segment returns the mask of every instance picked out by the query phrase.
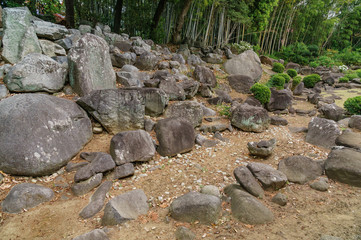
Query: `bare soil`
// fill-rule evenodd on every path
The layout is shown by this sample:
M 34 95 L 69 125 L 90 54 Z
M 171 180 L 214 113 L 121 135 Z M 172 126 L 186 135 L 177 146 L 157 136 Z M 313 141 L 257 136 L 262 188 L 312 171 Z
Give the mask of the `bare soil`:
M 262 202 L 271 209 L 276 219 L 271 223 L 263 225 L 246 225 L 231 217 L 230 204 L 225 200 L 222 205 L 222 214 L 217 223 L 209 226 L 196 223 L 184 223 L 175 221 L 168 216 L 168 208 L 173 199 L 190 191 L 198 191 L 204 186 L 209 184 L 217 186 L 221 190 L 227 185 L 236 182 L 233 176 L 233 169 L 248 162 L 260 162 L 269 164 L 276 168 L 280 159 L 293 155 L 304 155 L 317 160 L 327 159 L 328 150 L 305 143 L 305 133 L 292 133 L 288 127 L 307 127 L 311 118 L 307 116 L 283 115 L 289 122 L 289 126 L 271 126 L 269 130 L 262 133 L 247 133 L 236 129 L 232 132 L 223 132 L 223 137 L 229 140 L 212 148 L 195 147 L 191 152 L 172 158 L 164 158 L 157 155 L 149 162 L 137 165 L 135 176 L 114 182 L 106 201 L 113 197 L 134 189 L 143 189 L 149 199 L 150 209 L 148 214 L 137 219 L 118 226 L 105 228 L 110 239 L 140 240 L 145 239 L 174 239 L 174 233 L 178 226 L 187 226 L 197 235 L 196 239 L 318 239 L 323 235 L 330 235 L 348 239 L 356 239 L 356 235 L 361 235 L 361 189 L 329 180 L 330 186 L 328 192 L 319 192 L 312 189 L 307 185 L 289 184 L 279 191 L 289 196 L 287 206 L 282 207 L 271 202 L 271 198 L 278 192 L 267 192 Z M 96 216 L 87 220 L 81 219 L 78 214 L 88 203 L 95 190 L 81 197 L 76 197 L 71 194 L 70 187 L 73 183 L 74 172 L 66 172 L 64 168 L 53 175 L 39 178 L 19 177 L 5 175 L 5 180 L 0 186 L 0 202 L 4 199 L 12 187 L 23 182 L 37 183 L 52 188 L 55 192 L 55 197 L 52 201 L 17 214 L 0 213 L 0 240 L 26 239 L 70 239 L 97 228 L 102 228 L 100 221 L 103 213 L 99 212 Z M 266 159 L 257 158 L 250 156 L 246 147 L 247 142 L 277 138 L 277 145 L 273 155 Z M 95 135 L 82 151 L 97 151 L 108 152 L 112 135 L 104 133 Z M 314 106 L 304 101 L 295 101 L 295 109 L 313 110 Z M 76 162 L 82 161 L 78 155 L 71 161 Z M 232 97 L 245 97 L 232 92 Z

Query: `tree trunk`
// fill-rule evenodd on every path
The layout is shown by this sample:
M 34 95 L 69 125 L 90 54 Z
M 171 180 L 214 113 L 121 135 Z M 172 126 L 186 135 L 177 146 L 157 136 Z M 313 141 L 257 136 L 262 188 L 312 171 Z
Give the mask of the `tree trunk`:
M 173 43 L 178 44 L 181 42 L 181 31 L 183 27 L 184 23 L 184 20 L 187 13 L 191 5 L 192 1 L 193 0 L 185 0 L 184 3 L 183 7 L 180 14 L 179 14 L 174 31 L 173 36 L 173 40 L 172 38 Z
M 213 16 L 214 10 L 214 6 L 215 2 L 213 2 L 212 5 L 211 9 L 208 23 L 205 35 L 203 40 L 203 44 L 206 45 L 208 44 L 208 38 L 210 30 L 210 27 Z
M 152 21 L 151 28 L 150 36 L 154 41 L 155 37 L 156 29 L 158 25 L 159 21 L 163 11 L 164 11 L 166 4 L 167 0 L 160 0 L 159 2 L 156 10 Z
M 66 26 L 69 28 L 73 28 L 75 27 L 74 6 L 74 1 L 72 0 L 65 0 L 66 12 Z
M 113 32 L 118 33 L 120 32 L 120 27 L 122 12 L 123 4 L 123 0 L 117 0 L 115 7 L 114 22 Z

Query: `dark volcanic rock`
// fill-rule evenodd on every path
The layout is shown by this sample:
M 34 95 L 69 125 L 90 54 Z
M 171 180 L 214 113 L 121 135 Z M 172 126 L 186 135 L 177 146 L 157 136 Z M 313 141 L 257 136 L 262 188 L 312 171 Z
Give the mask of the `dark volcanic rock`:
M 236 127 L 239 128 L 244 131 L 253 132 L 262 132 L 267 129 L 268 129 L 270 123 L 270 119 L 268 113 L 264 108 L 252 106 L 247 104 L 240 104 L 234 109 L 233 110 L 231 116 L 231 124 Z
M 335 141 L 337 137 L 341 134 L 341 132 L 336 122 L 332 120 L 330 120 L 314 117 L 310 122 L 308 126 L 308 131 L 306 137 L 306 142 L 310 143 L 314 145 L 321 146 L 326 148 L 330 148 L 335 145 Z

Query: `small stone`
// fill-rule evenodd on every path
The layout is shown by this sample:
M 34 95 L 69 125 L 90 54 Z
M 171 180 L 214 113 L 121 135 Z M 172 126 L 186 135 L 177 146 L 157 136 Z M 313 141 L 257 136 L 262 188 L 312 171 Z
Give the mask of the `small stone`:
M 101 134 L 103 132 L 103 128 L 99 127 L 93 127 L 93 133 L 96 134 Z
M 87 233 L 74 238 L 72 239 L 75 240 L 109 240 L 108 236 L 107 235 L 104 231 L 103 229 L 96 229 L 92 231 Z
M 288 198 L 287 196 L 281 193 L 277 193 L 272 199 L 271 201 L 281 206 L 285 206 L 287 204 Z
M 329 184 L 328 184 L 326 179 L 322 178 L 321 179 L 310 184 L 310 186 L 311 188 L 316 190 L 319 191 L 323 191 L 323 192 L 328 190 L 329 186 Z
M 87 180 L 82 182 L 77 183 L 72 186 L 71 189 L 74 194 L 74 195 L 79 196 L 83 195 L 87 193 L 96 187 L 100 185 L 103 175 L 102 173 L 98 173 Z
M 189 229 L 183 226 L 179 226 L 181 227 L 178 227 L 175 234 L 176 240 L 191 240 L 195 239 L 195 234 Z

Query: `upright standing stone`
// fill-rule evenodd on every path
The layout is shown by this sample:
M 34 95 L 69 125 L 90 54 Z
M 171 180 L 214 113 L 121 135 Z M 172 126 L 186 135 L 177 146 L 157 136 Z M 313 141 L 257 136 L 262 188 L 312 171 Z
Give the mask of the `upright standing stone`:
M 68 55 L 69 65 L 69 71 L 70 83 L 75 92 L 82 96 L 89 94 L 92 90 L 111 89 L 116 88 L 116 76 L 114 70 L 113 70 L 109 53 L 109 47 L 105 40 L 92 34 L 84 34 L 78 41 L 70 51 Z
M 3 17 L 4 35 L 2 39 L 3 47 L 2 58 L 7 62 L 14 64 L 18 62 L 25 56 L 30 53 L 41 53 L 42 51 L 37 37 L 34 28 L 31 24 L 30 20 L 31 16 L 29 9 L 25 7 L 26 8 L 5 8 L 3 11 Z

